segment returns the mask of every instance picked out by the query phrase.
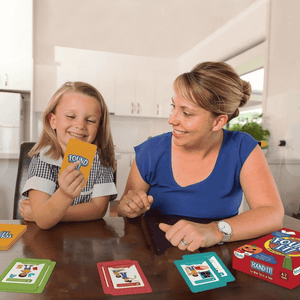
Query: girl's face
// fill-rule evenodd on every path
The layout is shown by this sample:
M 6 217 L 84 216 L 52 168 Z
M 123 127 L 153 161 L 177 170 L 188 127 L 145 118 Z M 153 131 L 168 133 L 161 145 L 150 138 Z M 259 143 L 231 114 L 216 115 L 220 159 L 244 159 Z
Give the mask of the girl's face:
M 208 111 L 193 103 L 182 98 L 175 93 L 175 95 L 172 100 L 172 111 L 169 118 L 169 123 L 173 128 L 173 134 L 172 139 L 173 143 L 177 146 L 181 146 L 189 148 L 195 148 L 203 142 L 207 141 L 211 134 L 214 130 L 216 122 L 216 118 Z
M 54 112 L 49 115 L 51 128 L 56 131 L 57 138 L 62 148 L 63 152 L 65 152 L 67 144 L 70 138 L 77 139 L 86 142 L 91 143 L 95 140 L 99 126 L 101 117 L 101 109 L 99 101 L 95 98 L 78 93 L 72 92 L 68 92 L 62 96 Z

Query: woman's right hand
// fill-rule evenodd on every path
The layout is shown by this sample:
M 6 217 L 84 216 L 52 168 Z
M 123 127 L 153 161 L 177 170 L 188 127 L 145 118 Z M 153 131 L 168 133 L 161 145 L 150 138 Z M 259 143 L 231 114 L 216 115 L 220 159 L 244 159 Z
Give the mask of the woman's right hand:
M 82 172 L 80 170 L 76 170 L 76 167 L 81 163 L 78 161 L 74 163 L 73 163 L 66 168 L 61 174 L 58 179 L 58 181 L 59 187 L 61 191 L 67 197 L 73 201 L 75 198 L 79 196 L 85 183 L 85 179 Z
M 149 195 L 147 195 L 144 191 L 140 190 L 135 191 L 131 190 L 129 190 L 127 194 L 122 197 L 118 206 L 118 215 L 121 216 L 125 217 L 134 218 L 139 216 L 149 210 L 153 202 L 153 197 Z

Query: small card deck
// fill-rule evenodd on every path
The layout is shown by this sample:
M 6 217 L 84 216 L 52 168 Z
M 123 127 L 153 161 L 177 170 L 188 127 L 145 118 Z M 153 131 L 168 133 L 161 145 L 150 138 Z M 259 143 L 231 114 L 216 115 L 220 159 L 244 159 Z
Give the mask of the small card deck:
M 103 289 L 105 294 L 118 295 L 138 294 L 147 293 L 151 293 L 152 290 L 138 262 L 134 260 L 122 260 L 118 261 L 100 262 L 97 265 L 97 266 Z
M 96 153 L 97 147 L 96 145 L 85 142 L 71 138 L 70 138 L 68 142 L 59 174 L 59 175 L 63 172 L 66 167 L 75 162 L 79 160 L 80 162 L 79 166 L 77 168 L 83 173 L 84 177 L 86 180 L 85 185 L 86 185 L 89 175 L 93 162 Z
M 44 289 L 47 282 L 53 270 L 56 263 L 50 260 L 37 259 L 23 258 L 16 258 L 0 276 L 0 291 L 10 292 L 27 293 L 41 293 Z
M 202 253 L 184 255 L 182 260 L 178 260 L 174 262 L 177 268 L 183 277 L 190 289 L 194 293 L 221 287 L 226 286 L 228 282 L 234 281 L 235 279 L 221 260 L 216 253 L 212 252 Z
M 11 248 L 15 242 L 19 240 L 22 235 L 27 231 L 27 225 L 11 224 L 0 224 L 0 250 L 7 250 Z

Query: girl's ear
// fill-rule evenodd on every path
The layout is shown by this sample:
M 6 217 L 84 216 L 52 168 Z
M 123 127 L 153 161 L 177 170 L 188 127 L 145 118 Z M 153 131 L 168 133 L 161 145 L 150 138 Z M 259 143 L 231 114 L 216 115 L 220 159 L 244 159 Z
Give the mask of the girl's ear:
M 57 129 L 56 128 L 56 118 L 54 114 L 53 113 L 49 113 L 48 116 L 50 125 L 53 130 Z
M 215 120 L 214 124 L 213 131 L 217 131 L 221 129 L 226 125 L 228 118 L 228 116 L 226 115 L 219 115 Z

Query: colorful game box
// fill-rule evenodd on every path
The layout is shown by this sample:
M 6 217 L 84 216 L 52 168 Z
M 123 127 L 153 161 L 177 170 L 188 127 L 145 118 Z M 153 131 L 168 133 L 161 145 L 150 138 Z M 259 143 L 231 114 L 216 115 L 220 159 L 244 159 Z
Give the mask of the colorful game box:
M 233 268 L 256 277 L 290 289 L 292 289 L 300 285 L 300 232 L 286 228 L 279 230 L 249 243 L 234 250 L 233 257 Z
M 21 236 L 25 233 L 27 229 L 27 225 L 9 224 L 0 224 L 0 250 L 7 250 L 12 247 L 13 244 L 20 239 Z

